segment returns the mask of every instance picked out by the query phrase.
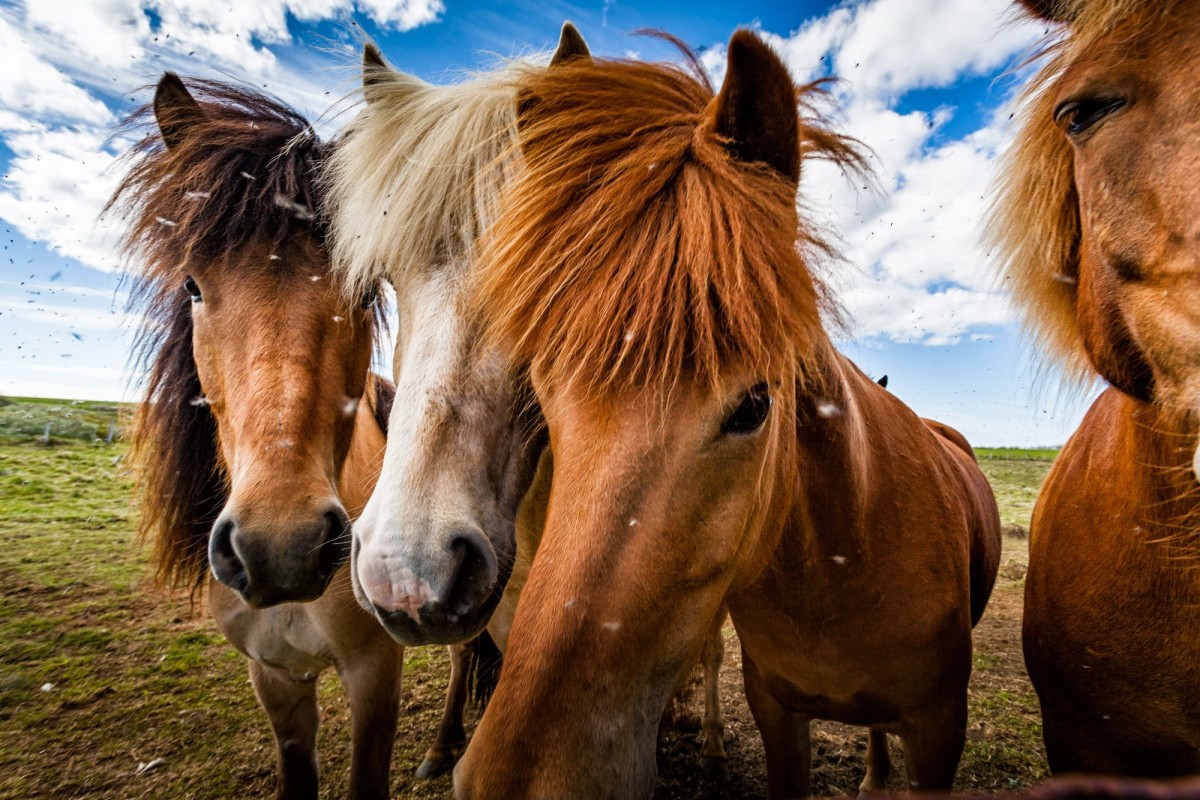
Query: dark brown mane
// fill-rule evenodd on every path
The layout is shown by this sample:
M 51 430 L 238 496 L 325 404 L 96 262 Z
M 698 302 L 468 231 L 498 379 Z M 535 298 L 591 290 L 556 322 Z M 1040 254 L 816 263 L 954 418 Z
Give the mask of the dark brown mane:
M 527 76 L 520 134 L 527 167 L 506 193 L 501 216 L 489 231 L 483 247 L 478 296 L 488 337 L 556 383 L 576 383 L 596 394 L 621 385 L 671 386 L 684 371 L 712 378 L 722 366 L 737 361 L 765 376 L 795 373 L 822 338 L 821 311 L 835 311 L 810 269 L 815 258 L 829 253 L 827 245 L 798 218 L 794 186 L 765 165 L 738 160 L 712 128 L 714 90 L 690 57 L 691 68 L 626 60 L 577 60 Z M 850 141 L 830 132 L 812 106 L 819 86 L 797 87 L 802 154 L 828 157 L 850 167 L 862 164 Z
M 152 104 L 144 104 L 123 123 L 122 130 L 142 135 L 126 157 L 132 164 L 103 211 L 116 213 L 129 223 L 122 243 L 125 254 L 142 259 L 151 278 L 160 270 L 176 270 L 194 255 L 207 259 L 219 258 L 254 241 L 283 245 L 292 234 L 324 236 L 319 216 L 318 167 L 326 149 L 306 120 L 281 102 L 237 84 L 188 78 L 187 87 L 203 111 L 203 119 L 189 127 L 186 139 L 168 150 L 159 133 Z
M 151 545 L 156 580 L 165 585 L 199 587 L 207 570 L 207 542 L 211 525 L 226 500 L 226 487 L 218 451 L 216 422 L 205 403 L 193 359 L 190 298 L 182 285 L 191 262 L 222 258 L 246 246 L 268 244 L 276 250 L 322 238 L 315 178 L 324 147 L 301 116 L 277 101 L 240 86 L 213 81 L 188 80 L 188 87 L 204 112 L 203 121 L 189 128 L 187 139 L 168 150 L 160 136 L 151 104 L 140 107 L 122 126 L 142 135 L 127 157 L 132 163 L 104 211 L 119 213 L 127 223 L 122 250 L 133 265 L 130 310 L 143 315 L 135 345 L 135 364 L 146 373 L 146 395 L 136 414 L 131 455 L 141 494 L 139 536 Z M 264 261 L 263 269 L 288 269 L 289 259 Z

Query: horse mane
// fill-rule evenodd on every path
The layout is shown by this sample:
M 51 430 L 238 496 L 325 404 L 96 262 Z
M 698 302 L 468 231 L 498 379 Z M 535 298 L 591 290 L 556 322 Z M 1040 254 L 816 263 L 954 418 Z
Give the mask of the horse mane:
M 825 336 L 820 318 L 840 319 L 838 309 L 810 268 L 833 249 L 800 219 L 795 185 L 764 164 L 740 162 L 712 127 L 714 91 L 697 59 L 682 46 L 688 66 L 627 60 L 578 59 L 526 77 L 520 135 L 526 166 L 506 192 L 503 209 L 483 243 L 476 296 L 487 339 L 533 367 L 552 384 L 574 384 L 592 394 L 635 385 L 670 389 L 685 369 L 714 380 L 721 365 L 737 359 L 761 376 L 804 375 Z M 814 105 L 822 92 L 819 84 L 796 87 L 802 158 L 823 157 L 856 169 L 864 165 L 853 141 L 831 132 Z
M 1094 374 L 1080 334 L 1076 310 L 1081 234 L 1079 201 L 1074 180 L 1074 153 L 1071 145 L 1053 121 L 1056 79 L 1096 41 L 1136 15 L 1164 13 L 1178 0 L 1045 0 L 1056 18 L 1069 21 L 1052 31 L 1025 63 L 1043 62 L 1040 71 L 1028 82 L 1021 99 L 1020 126 L 1015 139 L 1001 159 L 1001 169 L 985 235 L 998 256 L 997 272 L 1015 297 L 1026 326 L 1049 359 L 1062 368 L 1068 379 L 1081 384 Z
M 134 364 L 147 373 L 145 398 L 135 414 L 131 458 L 140 492 L 139 539 L 151 545 L 154 577 L 161 586 L 200 588 L 207 570 L 207 542 L 211 526 L 226 501 L 227 484 L 218 450 L 216 421 L 205 403 L 193 358 L 190 298 L 182 286 L 192 260 L 221 259 L 248 245 L 267 242 L 277 249 L 323 239 L 314 174 L 324 148 L 302 116 L 278 101 L 239 85 L 198 79 L 187 84 L 205 114 L 180 144 L 168 149 L 159 134 L 151 104 L 142 105 L 125 122 L 122 129 L 142 134 L 126 157 L 132 163 L 104 210 L 118 212 L 127 223 L 122 242 L 122 254 L 135 265 L 129 309 L 143 316 L 135 341 Z M 289 259 L 282 258 L 246 268 L 289 270 Z
M 474 73 L 460 84 L 437 86 L 397 70 L 373 69 L 364 92 L 368 102 L 356 118 L 349 123 L 327 163 L 324 176 L 334 232 L 332 253 L 334 266 L 352 291 L 360 291 L 382 277 L 398 279 L 411 269 L 420 270 L 466 257 L 489 221 L 502 187 L 509 179 L 513 166 L 517 83 L 522 76 L 535 68 L 535 59 L 510 60 L 491 72 Z

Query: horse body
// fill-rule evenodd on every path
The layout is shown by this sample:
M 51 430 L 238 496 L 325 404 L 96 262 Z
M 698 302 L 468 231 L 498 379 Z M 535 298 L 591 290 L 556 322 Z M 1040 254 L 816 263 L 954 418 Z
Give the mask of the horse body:
M 991 229 L 1006 275 L 1046 352 L 1079 378 L 1100 376 L 1111 385 L 1092 406 L 1081 426 L 1056 460 L 1034 510 L 1023 631 L 1027 666 L 1042 705 L 1047 752 L 1053 772 L 1086 771 L 1149 776 L 1200 772 L 1200 719 L 1197 715 L 1200 578 L 1194 568 L 1197 495 L 1200 325 L 1196 317 L 1200 162 L 1200 97 L 1193 77 L 1200 68 L 1200 15 L 1195 1 L 1127 2 L 1120 0 L 1026 0 L 1028 11 L 1057 26 L 1042 71 L 1032 80 L 1020 130 L 1008 154 Z
M 279 795 L 285 798 L 315 796 L 318 786 L 317 741 L 318 726 L 317 685 L 320 674 L 334 667 L 345 686 L 350 703 L 352 752 L 350 797 L 383 798 L 390 796 L 389 776 L 399 705 L 404 650 L 353 599 L 348 569 L 339 569 L 320 598 L 306 603 L 284 603 L 261 609 L 250 607 L 231 589 L 210 576 L 207 589 L 209 610 L 220 632 L 247 658 L 252 685 L 271 723 L 278 745 Z M 341 471 L 340 497 L 352 514 L 364 504 L 378 474 L 376 463 L 386 439 L 368 403 L 358 407 L 350 450 Z
M 1054 773 L 1083 772 L 1162 777 L 1200 773 L 1200 638 L 1189 633 L 1200 630 L 1200 582 L 1188 556 L 1188 537 L 1197 514 L 1188 471 L 1161 466 L 1180 462 L 1179 447 L 1190 437 L 1185 428 L 1172 437 L 1170 415 L 1109 388 L 1091 409 L 1058 458 L 1043 487 L 1033 518 L 1023 631 L 1026 664 L 1040 698 L 1048 760 Z
M 971 671 L 971 628 L 982 613 L 997 575 L 1000 546 L 999 520 L 994 498 L 980 470 L 956 445 L 945 442 L 894 396 L 881 390 L 839 355 L 841 386 L 821 399 L 836 396 L 845 413 L 822 419 L 812 402 L 801 405 L 797 473 L 779 478 L 795 481 L 794 500 L 766 569 L 747 588 L 730 592 L 727 601 L 741 640 L 748 697 L 766 743 L 773 797 L 807 793 L 808 783 L 807 720 L 830 719 L 899 735 L 905 744 L 911 785 L 928 788 L 949 786 L 960 755 L 966 723 L 966 687 Z M 886 747 L 873 735 L 863 790 L 887 789 Z
M 949 788 L 963 744 L 973 605 L 985 598 L 994 579 L 995 555 L 971 559 L 978 542 L 999 553 L 999 522 L 990 490 L 963 450 L 938 438 L 916 415 L 836 353 L 821 324 L 822 293 L 803 259 L 823 247 L 798 218 L 794 200 L 802 154 L 817 153 L 852 166 L 856 157 L 848 143 L 816 122 L 798 120 L 795 106 L 808 107 L 776 56 L 750 33 L 731 39 L 725 85 L 715 99 L 704 81 L 671 66 L 620 62 L 572 63 L 531 78 L 521 118 L 521 143 L 527 163 L 486 241 L 477 300 L 488 336 L 527 369 L 548 426 L 555 467 L 544 533 L 513 622 L 502 680 L 455 775 L 460 797 L 650 796 L 654 783 L 654 733 L 669 695 L 702 649 L 712 622 L 726 601 L 743 645 L 747 697 L 765 743 L 771 796 L 808 793 L 808 720 L 822 716 L 873 726 L 866 789 L 886 782 L 885 732 L 895 731 L 905 740 L 912 783 L 925 789 Z
M 109 205 L 131 213 L 126 248 L 141 257 L 135 300 L 149 309 L 140 342 L 150 369 L 148 399 L 140 406 L 132 452 L 142 488 L 141 535 L 153 542 L 157 575 L 163 583 L 207 587 L 209 606 L 219 630 L 247 657 L 251 682 L 273 726 L 278 750 L 278 793 L 285 798 L 316 797 L 317 677 L 328 667 L 336 668 L 350 696 L 353 738 L 350 796 L 357 798 L 386 798 L 398 709 L 403 650 L 353 598 L 348 569 L 338 569 L 349 548 L 347 527 L 375 486 L 393 389 L 367 371 L 379 312 L 374 291 L 349 304 L 329 282 L 328 260 L 315 219 L 312 179 L 323 148 L 301 117 L 269 98 L 230 84 L 196 80 L 200 101 L 170 72 L 158 84 L 154 104 L 135 115 L 134 122 L 158 122 L 134 150 L 143 157 L 132 167 Z M 431 754 L 451 758 L 462 746 L 467 650 L 455 648 L 447 715 Z

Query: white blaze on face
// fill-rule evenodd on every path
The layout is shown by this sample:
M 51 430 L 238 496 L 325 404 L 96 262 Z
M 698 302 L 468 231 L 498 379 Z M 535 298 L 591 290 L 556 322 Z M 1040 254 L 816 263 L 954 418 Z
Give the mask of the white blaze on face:
M 1200 440 L 1198 440 L 1193 457 L 1192 466 L 1193 474 L 1196 478 L 1200 482 Z
M 453 365 L 461 361 L 460 351 L 464 344 L 456 308 L 456 285 L 434 274 L 399 288 L 397 298 L 399 324 L 394 361 L 396 394 L 391 413 L 383 463 L 377 486 L 353 531 L 359 546 L 354 572 L 355 584 L 377 606 L 391 610 L 403 610 L 413 616 L 422 603 L 435 598 L 436 592 L 424 578 L 415 574 L 406 566 L 410 558 L 437 563 L 444 543 L 435 542 L 426 520 L 430 511 L 444 511 L 442 499 L 429 496 L 431 488 L 422 478 L 422 468 L 431 456 L 425 435 L 429 428 L 431 408 L 450 384 Z

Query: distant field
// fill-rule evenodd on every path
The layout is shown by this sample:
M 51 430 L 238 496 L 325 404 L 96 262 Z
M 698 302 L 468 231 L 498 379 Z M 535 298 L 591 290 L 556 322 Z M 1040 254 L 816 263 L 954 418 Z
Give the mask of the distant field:
M 118 437 L 121 429 L 127 422 L 132 412 L 133 405 L 100 401 L 78 401 L 55 399 L 0 396 L 0 443 L 33 442 L 45 437 L 48 424 L 50 440 L 68 440 L 85 441 L 108 440 L 111 425 L 114 438 Z
M 1060 448 L 1026 448 L 1004 447 L 975 447 L 975 451 L 980 458 L 1024 460 L 1034 460 L 1053 461 L 1060 452 Z
M 101 437 L 53 438 L 51 447 L 35 444 L 40 430 L 0 438 L 0 680 L 0 798 L 268 798 L 274 795 L 274 751 L 269 729 L 246 680 L 244 661 L 213 628 L 202 603 L 193 608 L 186 596 L 167 597 L 146 586 L 143 557 L 132 541 L 135 518 L 125 444 L 106 445 Z M 969 735 L 956 789 L 994 793 L 1038 783 L 1046 778 L 1036 697 L 1023 672 L 1019 625 L 1026 552 L 1025 540 L 1006 536 L 1000 577 L 989 611 L 977 630 Z M 660 757 L 659 799 L 763 795 L 762 747 L 742 696 L 735 634 L 730 626 L 722 682 L 733 785 L 722 790 L 703 784 L 695 770 L 695 735 L 669 734 Z M 420 783 L 412 777 L 439 718 L 448 667 L 444 648 L 410 648 L 406 655 L 402 720 L 393 763 L 392 796 L 407 798 L 448 798 L 449 778 Z M 862 775 L 865 734 L 859 729 L 822 722 L 814 728 L 813 790 L 822 795 L 853 793 Z M 320 749 L 324 797 L 344 797 L 348 778 L 348 703 L 332 671 L 321 682 L 322 735 Z M 1049 462 L 1040 457 L 994 458 L 981 449 L 981 464 L 996 488 L 1004 521 L 1024 526 Z M 111 404 L 23 401 L 0 408 L 0 419 L 69 420 L 98 427 L 124 412 Z M 162 768 L 138 776 L 137 765 L 162 758 Z M 893 758 L 903 759 L 894 741 Z

